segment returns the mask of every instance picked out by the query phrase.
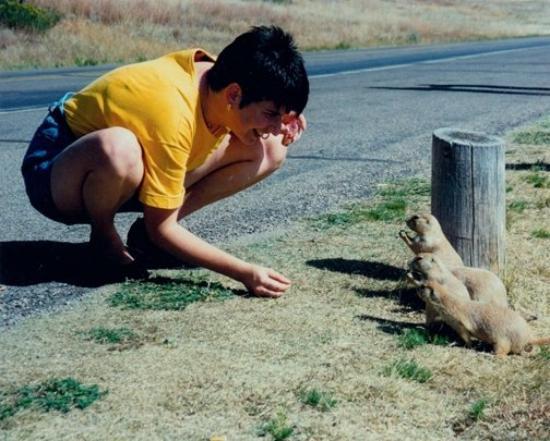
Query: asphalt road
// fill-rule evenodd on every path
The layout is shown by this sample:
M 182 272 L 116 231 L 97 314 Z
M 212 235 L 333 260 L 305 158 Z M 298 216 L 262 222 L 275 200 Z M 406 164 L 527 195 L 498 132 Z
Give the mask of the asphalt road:
M 311 79 L 311 97 L 306 113 L 310 127 L 299 143 L 291 147 L 286 164 L 273 176 L 249 190 L 194 214 L 186 222 L 190 229 L 204 238 L 219 245 L 278 228 L 294 220 L 333 209 L 347 201 L 369 197 L 379 182 L 419 174 L 429 177 L 432 130 L 450 126 L 498 135 L 550 112 L 550 37 L 478 43 L 314 53 L 305 56 Z M 103 66 L 92 68 L 0 73 L 0 161 L 4 170 L 0 175 L 1 228 L 0 233 L 0 284 L 5 286 L 0 292 L 0 325 L 13 323 L 22 317 L 78 299 L 93 288 L 117 279 L 116 275 L 100 273 L 85 260 L 84 245 L 89 232 L 86 226 L 63 226 L 39 216 L 27 203 L 18 167 L 27 144 L 44 115 L 47 104 L 69 90 L 77 90 L 109 68 Z M 130 215 L 119 215 L 116 222 L 124 235 L 134 217 Z

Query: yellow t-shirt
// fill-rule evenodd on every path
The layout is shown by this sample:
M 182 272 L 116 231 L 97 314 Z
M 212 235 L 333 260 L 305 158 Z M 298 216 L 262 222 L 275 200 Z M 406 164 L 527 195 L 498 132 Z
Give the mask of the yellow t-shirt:
M 142 147 L 145 170 L 139 193 L 139 200 L 146 205 L 159 208 L 174 209 L 182 205 L 185 193 L 184 182 L 186 172 L 198 167 L 218 145 L 223 137 L 215 137 L 208 129 L 204 120 L 200 104 L 199 81 L 195 68 L 195 61 L 213 61 L 213 56 L 199 49 L 191 49 L 170 54 L 154 60 L 121 67 L 102 76 L 69 99 L 64 105 L 65 117 L 70 128 L 77 137 L 97 130 L 115 126 L 127 128 L 134 133 Z

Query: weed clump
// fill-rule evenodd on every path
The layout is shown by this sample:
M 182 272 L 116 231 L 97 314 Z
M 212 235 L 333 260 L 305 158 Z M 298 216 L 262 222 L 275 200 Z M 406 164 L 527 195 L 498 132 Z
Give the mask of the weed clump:
M 69 377 L 69 378 L 49 380 L 35 386 L 24 386 L 12 392 L 0 392 L 0 421 L 8 417 L 15 415 L 18 411 L 29 408 L 35 408 L 47 412 L 51 410 L 56 410 L 65 413 L 69 412 L 72 408 L 84 409 L 107 393 L 107 391 L 100 391 L 98 385 L 85 386 L 78 381 Z
M 337 400 L 333 398 L 332 394 L 327 392 L 321 391 L 317 389 L 311 389 L 307 390 L 300 391 L 300 401 L 304 404 L 318 409 L 322 411 L 327 411 L 333 408 L 337 404 Z
M 520 200 L 519 200 L 511 202 L 508 206 L 509 210 L 519 213 L 521 213 L 528 207 L 528 203 L 526 201 Z
M 258 435 L 262 437 L 268 435 L 268 434 L 272 436 L 274 441 L 280 441 L 284 440 L 288 438 L 292 435 L 294 431 L 293 427 L 288 425 L 287 417 L 284 412 L 279 411 L 276 416 L 264 424 L 258 431 Z
M 102 327 L 97 327 L 91 329 L 85 333 L 87 339 L 92 340 L 100 344 L 118 344 L 134 340 L 138 337 L 133 331 L 127 328 L 115 328 L 111 329 Z
M 468 415 L 472 420 L 477 421 L 478 421 L 484 418 L 485 414 L 484 413 L 488 403 L 486 399 L 480 399 L 472 404 L 468 413 Z
M 548 361 L 550 361 L 550 348 L 547 346 L 540 346 L 540 350 L 537 356 L 542 359 Z
M 524 180 L 535 188 L 546 188 L 550 187 L 550 181 L 547 176 L 538 171 L 533 171 L 535 172 L 529 174 L 529 175 L 525 176 Z
M 110 296 L 109 301 L 111 306 L 127 309 L 158 310 L 183 310 L 190 304 L 195 302 L 211 300 L 225 300 L 233 296 L 233 292 L 217 282 L 193 281 L 189 280 L 177 281 L 169 279 L 157 278 L 144 282 L 129 281 L 121 285 L 119 291 Z
M 387 376 L 391 376 L 396 375 L 402 378 L 411 380 L 416 381 L 420 383 L 425 383 L 433 376 L 430 370 L 419 365 L 413 360 L 406 360 L 402 359 L 397 361 L 396 361 L 389 366 L 384 369 L 383 373 Z
M 449 339 L 445 336 L 437 334 L 432 335 L 425 329 L 421 328 L 405 329 L 398 337 L 398 345 L 403 348 L 408 349 L 412 349 L 418 346 L 430 344 L 445 346 L 449 344 Z
M 536 229 L 531 232 L 531 236 L 535 238 L 542 239 L 549 239 L 550 237 L 550 231 L 549 231 L 545 229 Z

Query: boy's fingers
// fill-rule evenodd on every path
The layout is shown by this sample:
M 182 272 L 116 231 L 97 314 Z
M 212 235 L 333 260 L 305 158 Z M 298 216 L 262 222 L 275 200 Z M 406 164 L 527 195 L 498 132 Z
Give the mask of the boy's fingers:
M 262 297 L 266 297 L 275 298 L 279 297 L 283 295 L 283 292 L 275 292 L 268 290 L 264 290 L 266 289 L 262 290 L 258 290 L 256 294 L 257 296 Z
M 284 124 L 288 124 L 289 123 L 294 119 L 297 117 L 295 116 L 297 116 L 295 111 L 290 111 L 292 112 L 287 113 L 282 116 L 282 121 Z
M 286 285 L 290 285 L 291 283 L 291 281 L 287 278 L 281 274 L 278 273 L 272 270 L 271 271 L 269 274 L 271 278 Z

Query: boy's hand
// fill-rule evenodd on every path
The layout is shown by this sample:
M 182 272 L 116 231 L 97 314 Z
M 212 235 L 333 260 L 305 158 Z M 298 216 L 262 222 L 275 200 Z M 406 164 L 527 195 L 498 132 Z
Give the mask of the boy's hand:
M 271 269 L 257 265 L 251 265 L 251 269 L 242 282 L 253 295 L 260 297 L 280 297 L 290 286 L 291 282 L 284 276 Z
M 284 126 L 282 131 L 283 137 L 282 143 L 285 147 L 298 140 L 307 127 L 307 123 L 304 114 L 297 115 L 294 111 L 287 114 L 283 115 L 282 122 Z

